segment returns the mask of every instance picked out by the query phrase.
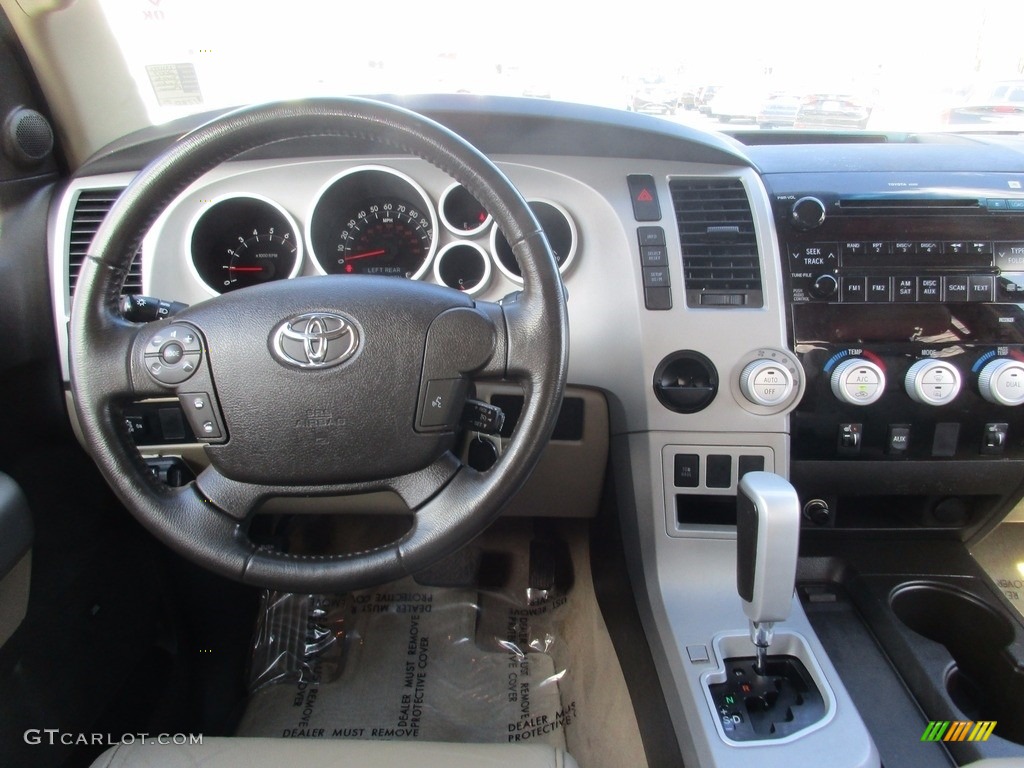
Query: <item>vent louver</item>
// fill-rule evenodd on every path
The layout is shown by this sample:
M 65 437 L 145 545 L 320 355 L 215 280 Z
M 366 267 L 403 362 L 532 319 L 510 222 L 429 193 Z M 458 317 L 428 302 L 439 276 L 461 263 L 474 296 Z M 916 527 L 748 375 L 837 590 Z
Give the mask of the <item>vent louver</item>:
M 763 299 L 759 257 L 753 219 L 745 189 L 739 179 L 688 179 L 672 179 L 670 186 L 682 249 L 687 305 L 693 307 L 762 307 Z
M 68 282 L 70 294 L 73 295 L 79 274 L 91 243 L 102 222 L 123 190 L 119 188 L 81 190 L 76 200 L 72 217 L 68 250 Z M 130 294 L 141 293 L 142 287 L 141 264 L 141 248 L 134 258 L 123 288 L 122 293 Z

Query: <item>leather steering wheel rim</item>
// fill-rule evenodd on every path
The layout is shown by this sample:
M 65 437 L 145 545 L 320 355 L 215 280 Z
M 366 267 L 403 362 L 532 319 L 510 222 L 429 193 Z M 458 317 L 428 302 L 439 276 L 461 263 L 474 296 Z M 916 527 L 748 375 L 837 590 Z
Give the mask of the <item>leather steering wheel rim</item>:
M 253 585 L 295 591 L 338 592 L 380 584 L 419 570 L 470 541 L 498 516 L 504 503 L 528 478 L 551 434 L 564 392 L 568 358 L 568 322 L 564 293 L 555 259 L 540 227 L 524 199 L 499 169 L 479 151 L 440 124 L 400 107 L 365 99 L 343 98 L 269 104 L 231 112 L 184 136 L 147 166 L 123 192 L 95 236 L 78 280 L 70 321 L 71 384 L 85 446 L 120 499 L 145 527 L 177 552 L 224 576 Z M 153 479 L 118 414 L 121 403 L 162 393 L 147 377 L 139 349 L 155 324 L 133 324 L 121 317 L 118 297 L 138 244 L 162 211 L 188 186 L 212 168 L 248 150 L 275 142 L 306 137 L 359 138 L 426 159 L 465 187 L 490 212 L 512 246 L 525 283 L 517 300 L 499 305 L 461 300 L 459 311 L 475 313 L 471 322 L 494 336 L 490 356 L 470 373 L 475 376 L 506 377 L 522 383 L 526 400 L 514 434 L 496 465 L 485 473 L 462 467 L 448 450 L 418 471 L 369 481 L 290 485 L 241 482 L 210 468 L 184 488 L 170 488 Z M 290 554 L 253 544 L 246 533 L 254 509 L 267 497 L 366 492 L 385 488 L 398 492 L 415 512 L 409 533 L 389 545 L 358 553 L 315 557 Z M 217 308 L 221 297 L 196 306 L 196 318 Z

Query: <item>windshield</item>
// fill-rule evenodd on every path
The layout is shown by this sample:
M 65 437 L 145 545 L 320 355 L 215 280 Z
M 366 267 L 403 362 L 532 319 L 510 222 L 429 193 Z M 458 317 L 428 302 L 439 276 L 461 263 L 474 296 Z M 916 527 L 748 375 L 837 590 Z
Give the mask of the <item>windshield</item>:
M 934 3 L 865 0 L 851 7 L 821 5 L 814 13 L 790 14 L 769 3 L 696 5 L 675 0 L 656 0 L 620 8 L 589 3 L 522 0 L 508 4 L 461 0 L 428 3 L 405 0 L 358 4 L 328 0 L 292 0 L 287 3 L 230 3 L 207 0 L 102 0 L 104 10 L 154 124 L 189 113 L 268 100 L 319 95 L 442 93 L 494 94 L 571 101 L 659 115 L 667 119 L 707 128 L 738 127 L 916 131 L 944 129 L 1024 130 L 1024 3 L 989 1 L 937 8 Z

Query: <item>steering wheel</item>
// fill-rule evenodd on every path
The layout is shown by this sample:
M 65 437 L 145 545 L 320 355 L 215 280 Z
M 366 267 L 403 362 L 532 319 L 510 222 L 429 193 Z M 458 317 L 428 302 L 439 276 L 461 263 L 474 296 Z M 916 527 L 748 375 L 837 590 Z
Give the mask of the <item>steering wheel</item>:
M 403 108 L 365 99 L 344 98 L 270 104 L 231 112 L 184 136 L 140 172 L 114 205 L 95 237 L 78 281 L 70 322 L 71 383 L 85 445 L 119 498 L 147 529 L 177 552 L 220 574 L 249 584 L 291 591 L 340 592 L 380 584 L 417 571 L 468 543 L 498 515 L 504 503 L 528 477 L 551 434 L 564 391 L 568 356 L 568 321 L 561 279 L 547 239 L 520 193 L 484 155 L 445 127 Z M 303 137 L 360 138 L 421 157 L 459 181 L 492 215 L 511 245 L 524 280 L 523 292 L 499 303 L 475 301 L 455 290 L 405 279 L 358 275 L 316 276 L 268 283 L 212 298 L 156 323 L 136 324 L 123 319 L 118 297 L 137 246 L 164 207 L 204 173 L 242 152 L 277 141 Z M 253 543 L 247 531 L 257 508 L 269 498 L 350 495 L 386 490 L 396 493 L 414 514 L 411 528 L 397 541 L 361 552 L 322 556 L 292 554 Z M 132 400 L 176 396 L 205 444 L 210 463 L 189 485 L 172 489 L 154 478 L 132 443 L 119 406 Z M 522 384 L 526 400 L 512 438 L 496 464 L 483 473 L 462 465 L 453 454 L 457 426 L 471 377 L 507 378 Z

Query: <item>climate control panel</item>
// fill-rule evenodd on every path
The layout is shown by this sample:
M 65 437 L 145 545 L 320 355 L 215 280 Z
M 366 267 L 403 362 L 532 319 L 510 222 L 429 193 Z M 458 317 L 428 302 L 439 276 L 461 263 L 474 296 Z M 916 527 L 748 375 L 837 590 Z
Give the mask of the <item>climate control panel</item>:
M 1024 345 L 995 346 L 965 344 L 925 346 L 909 343 L 877 343 L 870 347 L 817 345 L 799 346 L 798 351 L 806 378 L 806 393 L 791 417 L 794 459 L 867 459 L 876 460 L 1013 457 L 1024 458 L 1024 362 Z

